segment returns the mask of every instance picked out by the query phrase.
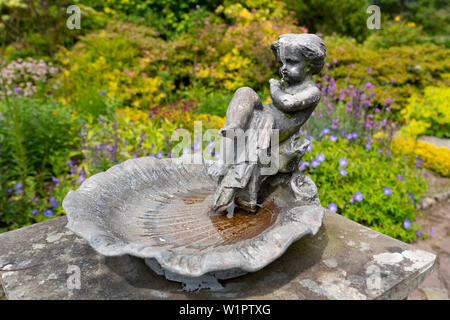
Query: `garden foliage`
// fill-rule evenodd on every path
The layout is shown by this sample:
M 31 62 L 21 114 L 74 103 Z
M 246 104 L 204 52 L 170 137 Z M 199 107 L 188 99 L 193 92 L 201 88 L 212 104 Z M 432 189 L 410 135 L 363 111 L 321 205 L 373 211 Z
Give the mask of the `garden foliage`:
M 61 26 L 65 23 L 68 1 L 0 0 L 1 66 L 0 91 L 0 232 L 13 229 L 64 214 L 61 203 L 68 191 L 76 188 L 88 177 L 133 157 L 170 157 L 177 140 L 171 140 L 172 132 L 181 128 L 193 133 L 195 121 L 201 121 L 203 130 L 222 127 L 227 106 L 237 88 L 247 85 L 256 90 L 265 104 L 270 102 L 268 79 L 278 76 L 277 65 L 269 46 L 281 33 L 324 32 L 328 51 L 326 67 L 315 79 L 324 97 L 302 131 L 305 138 L 312 141 L 312 147 L 299 165 L 299 170 L 311 175 L 318 187 L 322 206 L 403 241 L 415 240 L 421 227 L 413 223 L 426 188 L 423 166 L 443 176 L 449 176 L 450 161 L 448 151 L 415 141 L 416 137 L 425 134 L 449 137 L 448 100 L 449 49 L 430 43 L 419 24 L 414 25 L 404 16 L 398 21 L 387 22 L 386 28 L 370 34 L 358 27 L 366 17 L 365 11 L 349 10 L 366 4 L 363 0 L 329 2 L 252 0 L 146 1 L 111 1 L 81 0 L 72 2 L 82 7 L 82 29 L 69 31 Z M 198 144 L 193 141 L 181 151 L 185 153 L 204 151 L 204 155 L 213 159 L 218 156 L 211 140 Z M 405 140 L 396 136 L 391 125 L 394 120 L 404 124 Z M 323 14 L 321 26 L 313 13 Z M 345 14 L 350 18 L 341 23 L 339 17 Z M 332 28 L 342 36 L 330 35 Z M 46 29 L 37 24 L 41 19 Z M 322 4 L 326 10 L 314 8 Z

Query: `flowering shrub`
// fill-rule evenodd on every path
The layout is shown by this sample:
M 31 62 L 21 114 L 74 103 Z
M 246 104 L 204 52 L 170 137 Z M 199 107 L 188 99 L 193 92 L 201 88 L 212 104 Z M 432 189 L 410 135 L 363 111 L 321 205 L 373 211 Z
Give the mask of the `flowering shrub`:
M 450 50 L 445 48 L 433 45 L 416 45 L 374 50 L 350 40 L 345 40 L 333 37 L 325 37 L 327 44 L 327 60 L 330 66 L 327 74 L 335 79 L 338 87 L 344 87 L 348 84 L 358 85 L 361 81 L 375 84 L 375 91 L 374 101 L 378 106 L 382 106 L 388 97 L 393 101 L 392 107 L 395 118 L 400 119 L 398 112 L 407 102 L 408 98 L 414 94 L 421 94 L 423 89 L 428 86 L 448 86 L 448 80 L 446 76 L 450 69 L 450 61 L 446 58 L 449 54 Z
M 38 60 L 31 58 L 27 58 L 24 60 L 20 58 L 19 59 L 8 64 L 0 59 L 0 67 L 1 71 L 0 76 L 0 98 L 4 98 L 5 95 L 10 96 L 17 96 L 30 97 L 41 87 L 46 83 L 49 77 L 57 73 L 58 69 L 51 64 L 53 63 L 48 63 L 43 60 Z
M 379 30 L 368 37 L 365 42 L 365 45 L 373 49 L 386 48 L 397 46 L 409 46 L 417 44 L 426 42 L 425 35 L 423 31 L 413 22 L 393 21 L 394 22 L 389 22 Z
M 428 87 L 425 88 L 423 97 L 416 95 L 411 96 L 406 106 L 401 112 L 405 124 L 400 133 L 405 137 L 414 139 L 421 135 L 431 135 L 443 138 L 450 138 L 450 88 L 446 87 Z
M 216 13 L 225 15 L 232 23 L 227 25 L 220 20 L 212 21 L 206 19 L 203 26 L 179 37 L 175 44 L 177 51 L 181 53 L 175 58 L 173 71 L 178 78 L 189 79 L 188 83 L 192 84 L 192 88 L 199 87 L 212 88 L 226 92 L 232 92 L 242 86 L 250 86 L 256 90 L 260 90 L 263 86 L 267 86 L 267 82 L 276 69 L 276 62 L 269 47 L 272 42 L 282 33 L 294 32 L 299 33 L 306 31 L 306 29 L 296 26 L 292 17 L 287 14 L 282 17 L 279 12 L 269 17 L 264 9 L 256 9 L 250 10 L 241 4 L 237 3 L 227 6 L 221 6 L 217 8 Z M 279 11 L 284 7 L 280 3 Z
M 105 113 L 107 98 L 114 98 L 117 104 L 128 107 L 145 108 L 161 103 L 175 87 L 166 71 L 167 67 L 165 64 L 167 52 L 171 48 L 163 41 L 155 38 L 155 31 L 149 28 L 135 26 L 125 23 L 110 23 L 106 29 L 85 37 L 71 50 L 64 50 L 57 56 L 63 67 L 62 75 L 56 79 L 55 83 L 59 88 L 56 93 L 65 104 L 72 104 L 82 113 L 87 111 L 95 116 Z
M 450 177 L 450 149 L 443 147 L 438 147 L 428 143 L 408 138 L 394 138 L 392 142 L 392 150 L 397 153 L 404 154 L 412 158 L 416 157 L 419 159 L 416 163 L 417 166 L 421 166 L 423 161 L 423 166 L 430 169 L 440 176 L 446 177 Z
M 394 147 L 390 142 L 390 135 L 386 134 L 392 100 L 387 98 L 381 108 L 371 108 L 375 86 L 368 81 L 362 88 L 349 84 L 345 87 L 338 87 L 335 80 L 327 75 L 317 84 L 323 96 L 321 101 L 301 131 L 306 138 L 312 142 L 312 146 L 299 164 L 299 170 L 308 173 L 317 185 L 322 205 L 353 220 L 403 241 L 410 241 L 418 237 L 414 229 L 420 230 L 420 226 L 404 228 L 404 221 L 413 222 L 416 214 L 415 203 L 426 192 L 427 184 L 419 165 L 415 167 L 411 160 L 405 161 L 402 153 L 390 152 Z
M 10 99 L 0 102 L 0 232 L 47 219 L 52 216 L 63 214 L 63 210 L 59 205 L 67 192 L 72 187 L 62 180 L 69 169 L 64 165 L 72 150 L 79 148 L 79 140 L 76 135 L 79 128 L 79 122 L 72 117 L 72 109 L 57 104 L 35 99 Z M 56 184 L 62 187 L 67 185 L 66 189 L 54 190 Z
M 349 84 L 345 87 L 338 87 L 334 78 L 325 75 L 317 85 L 321 89 L 322 98 L 318 106 L 312 114 L 310 119 L 306 123 L 304 128 L 308 133 L 316 138 L 329 134 L 333 137 L 341 136 L 349 139 L 364 138 L 369 138 L 375 133 L 386 128 L 391 111 L 390 107 L 392 102 L 391 98 L 386 98 L 383 105 L 378 108 L 372 108 L 375 91 L 376 86 L 369 82 L 360 87 Z
M 82 140 L 80 153 L 72 153 L 72 159 L 79 163 L 75 172 L 84 171 L 79 175 L 85 177 L 106 170 L 113 165 L 134 157 L 150 156 L 163 157 L 170 156 L 170 152 L 180 141 L 171 141 L 172 134 L 176 129 L 184 128 L 193 134 L 195 121 L 202 121 L 202 129 L 220 129 L 226 120 L 220 117 L 203 114 L 193 114 L 180 112 L 174 117 L 165 117 L 163 112 L 168 112 L 173 105 L 168 107 L 160 106 L 162 113 L 154 114 L 151 108 L 148 113 L 139 110 L 125 109 L 116 110 L 118 116 L 111 119 L 105 118 L 99 118 L 97 122 L 87 123 L 83 126 L 80 136 Z M 190 102 L 181 101 L 180 104 L 189 105 Z
M 415 205 L 419 198 L 424 195 L 427 185 L 420 171 L 414 168 L 404 160 L 401 155 L 390 155 L 388 150 L 376 141 L 368 149 L 363 142 L 357 139 L 348 139 L 340 137 L 333 138 L 328 134 L 323 136 L 318 140 L 313 140 L 313 148 L 303 159 L 300 164 L 299 169 L 310 175 L 312 179 L 317 185 L 322 206 L 378 231 L 404 241 L 411 241 L 417 238 L 415 230 L 421 227 L 416 225 L 412 228 L 404 228 L 403 223 L 406 219 L 411 222 L 415 220 L 416 212 Z

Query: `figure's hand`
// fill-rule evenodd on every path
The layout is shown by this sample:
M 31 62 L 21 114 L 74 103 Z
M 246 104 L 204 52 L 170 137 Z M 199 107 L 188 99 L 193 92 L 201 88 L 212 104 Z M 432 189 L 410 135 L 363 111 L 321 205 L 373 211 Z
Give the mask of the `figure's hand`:
M 280 87 L 281 85 L 281 81 L 277 80 L 272 78 L 272 79 L 269 80 L 270 87 L 272 90 L 272 87 L 277 88 L 275 87 Z

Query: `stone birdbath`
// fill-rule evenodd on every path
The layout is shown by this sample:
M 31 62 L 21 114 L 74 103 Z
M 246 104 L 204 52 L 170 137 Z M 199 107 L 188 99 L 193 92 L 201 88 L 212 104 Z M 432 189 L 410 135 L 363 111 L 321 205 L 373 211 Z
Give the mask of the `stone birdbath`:
M 237 90 L 228 107 L 226 123 L 219 132 L 222 142 L 219 161 L 206 160 L 193 161 L 193 155 L 163 159 L 148 157 L 128 160 L 88 179 L 75 191 L 70 191 L 62 203 L 67 214 L 69 230 L 87 240 L 98 253 L 107 256 L 132 255 L 143 259 L 152 270 L 170 280 L 182 282 L 187 290 L 221 287 L 218 280 L 241 276 L 246 273 L 260 270 L 281 256 L 292 243 L 304 236 L 316 234 L 321 226 L 325 210 L 320 204 L 316 186 L 309 177 L 299 172 L 297 165 L 310 146 L 310 142 L 300 137 L 299 131 L 320 101 L 320 92 L 311 77 L 323 68 L 326 51 L 323 41 L 314 34 L 285 34 L 272 44 L 271 48 L 279 64 L 281 80 L 270 79 L 269 85 L 273 103 L 263 106 L 259 97 L 251 88 L 244 87 Z

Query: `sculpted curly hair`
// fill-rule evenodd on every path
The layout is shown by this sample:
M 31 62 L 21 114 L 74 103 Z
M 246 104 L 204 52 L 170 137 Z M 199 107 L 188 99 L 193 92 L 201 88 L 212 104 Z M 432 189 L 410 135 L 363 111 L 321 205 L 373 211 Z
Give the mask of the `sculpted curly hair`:
M 280 36 L 273 44 L 272 42 L 271 48 L 275 55 L 278 57 L 281 45 L 289 44 L 293 46 L 298 49 L 299 53 L 305 58 L 308 67 L 312 74 L 318 74 L 322 69 L 324 64 L 324 60 L 326 55 L 326 48 L 325 44 L 321 38 L 316 35 L 304 33 L 305 34 L 284 34 Z

